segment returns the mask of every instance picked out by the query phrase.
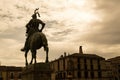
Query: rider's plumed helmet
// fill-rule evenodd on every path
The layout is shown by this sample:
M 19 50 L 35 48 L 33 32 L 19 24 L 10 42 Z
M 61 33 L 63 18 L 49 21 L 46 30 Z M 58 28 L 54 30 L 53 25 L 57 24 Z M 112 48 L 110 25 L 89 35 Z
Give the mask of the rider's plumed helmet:
M 37 18 L 37 13 L 40 18 L 40 16 L 39 12 L 36 11 L 40 9 L 38 8 L 34 10 L 34 15 L 33 13 L 32 18 Z

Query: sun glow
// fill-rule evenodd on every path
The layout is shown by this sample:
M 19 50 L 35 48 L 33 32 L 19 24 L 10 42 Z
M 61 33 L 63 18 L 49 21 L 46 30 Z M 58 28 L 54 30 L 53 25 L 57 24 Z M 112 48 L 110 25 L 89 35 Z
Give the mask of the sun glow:
M 91 1 L 93 0 L 79 0 L 75 1 L 71 0 L 70 1 L 72 5 L 72 9 L 73 8 L 71 12 L 72 12 L 72 15 L 75 15 L 75 21 L 81 21 L 90 23 L 91 22 L 98 19 L 98 15 L 96 13 L 95 15 L 94 6 L 93 4 L 95 4 Z
M 95 8 L 94 10 L 95 4 L 93 0 L 67 0 L 63 1 L 59 0 L 56 1 L 52 0 L 54 1 L 50 1 L 48 5 L 47 3 L 47 6 L 46 6 L 48 10 L 45 12 L 47 12 L 49 16 L 45 15 L 47 20 L 54 20 L 60 22 L 67 22 L 69 21 L 73 23 L 71 24 L 78 23 L 82 23 L 86 24 L 91 23 L 95 21 L 100 19 L 99 15 L 97 14 L 96 13 Z
M 65 8 L 62 12 L 63 13 L 59 13 L 55 15 L 59 15 L 62 17 L 57 16 L 58 18 L 58 22 L 60 19 L 62 23 L 63 21 L 65 24 L 65 26 L 72 27 L 73 29 L 78 31 L 82 33 L 78 34 L 75 35 L 80 36 L 81 34 L 81 36 L 86 32 L 92 31 L 90 30 L 91 28 L 91 24 L 92 24 L 97 21 L 100 21 L 101 18 L 100 17 L 98 13 L 97 15 L 95 8 L 94 10 L 95 5 L 93 1 L 92 3 L 92 0 L 78 0 L 74 1 L 72 0 L 68 0 L 67 4 Z
M 100 19 L 100 17 L 96 12 L 94 8 L 95 6 L 94 2 L 91 0 L 75 0 L 77 1 L 72 0 L 68 0 L 66 3 L 66 8 L 65 6 L 64 11 L 63 9 L 61 14 L 61 12 L 57 13 L 56 12 L 56 17 L 54 13 L 54 15 L 56 18 L 57 19 L 58 17 L 58 22 L 60 20 L 66 22 L 66 24 L 69 24 L 73 26 L 81 26 L 83 30 L 84 29 L 88 28 L 87 25 L 91 24 L 96 21 L 99 21 Z

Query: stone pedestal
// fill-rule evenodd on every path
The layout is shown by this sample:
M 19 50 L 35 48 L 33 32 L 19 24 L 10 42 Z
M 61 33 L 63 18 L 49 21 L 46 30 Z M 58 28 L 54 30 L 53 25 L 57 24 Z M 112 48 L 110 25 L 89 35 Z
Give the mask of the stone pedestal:
M 35 63 L 37 64 L 33 64 L 28 66 L 23 69 L 22 74 L 22 80 L 51 80 L 51 71 L 50 64 L 48 63 Z

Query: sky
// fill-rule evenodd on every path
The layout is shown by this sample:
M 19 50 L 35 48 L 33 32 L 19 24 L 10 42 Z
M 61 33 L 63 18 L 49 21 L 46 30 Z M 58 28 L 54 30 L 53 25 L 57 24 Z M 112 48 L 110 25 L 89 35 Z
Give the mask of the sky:
M 120 12 L 119 7 L 120 9 L 120 0 L 1 0 L 0 5 L 0 57 L 0 61 L 1 65 L 14 66 L 23 66 L 25 65 L 24 52 L 19 51 L 24 45 L 25 40 L 26 38 L 25 33 L 26 29 L 25 26 L 29 21 L 35 9 L 35 8 L 39 8 L 39 12 L 41 16 L 39 19 L 41 19 L 46 24 L 44 29 L 43 32 L 46 36 L 48 40 L 49 50 L 50 48 L 49 55 L 49 61 L 53 60 L 58 58 L 66 52 L 68 56 L 68 54 L 78 53 L 79 51 L 79 46 L 83 46 L 83 50 L 84 54 L 95 54 L 103 57 L 107 59 L 110 58 L 114 57 L 119 56 L 120 52 L 120 15 L 119 17 Z M 37 61 L 40 62 L 44 62 L 45 60 L 45 56 L 46 56 L 44 51 L 42 47 L 41 49 L 37 51 Z M 30 61 L 31 57 L 31 53 L 29 51 L 28 57 L 28 61 Z

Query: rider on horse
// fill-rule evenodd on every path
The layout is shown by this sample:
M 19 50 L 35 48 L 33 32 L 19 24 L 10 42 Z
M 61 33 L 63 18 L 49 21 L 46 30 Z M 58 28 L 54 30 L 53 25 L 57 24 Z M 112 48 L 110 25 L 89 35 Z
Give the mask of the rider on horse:
M 38 8 L 34 11 L 34 15 L 33 13 L 32 18 L 26 26 L 27 30 L 26 31 L 27 36 L 26 41 L 24 46 L 21 50 L 21 51 L 25 51 L 28 45 L 28 40 L 31 35 L 35 32 L 42 32 L 43 28 L 44 30 L 45 23 L 39 19 L 37 19 L 37 13 L 40 18 L 40 14 L 36 11 L 40 8 Z M 42 26 L 42 27 L 39 31 L 39 24 L 43 25 Z M 32 32 L 30 31 L 32 28 Z

